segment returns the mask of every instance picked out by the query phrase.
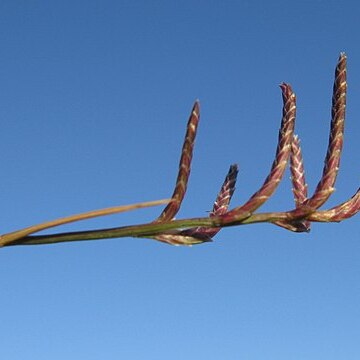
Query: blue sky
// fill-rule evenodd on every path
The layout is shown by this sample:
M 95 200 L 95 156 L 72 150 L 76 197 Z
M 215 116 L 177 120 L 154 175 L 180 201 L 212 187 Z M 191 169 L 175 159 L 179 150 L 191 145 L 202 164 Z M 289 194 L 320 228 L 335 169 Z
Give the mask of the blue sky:
M 172 193 L 185 126 L 195 98 L 201 101 L 201 118 L 188 192 L 179 217 L 204 216 L 211 206 L 230 164 L 239 163 L 240 171 L 233 206 L 244 202 L 262 183 L 273 161 L 282 106 L 279 85 L 283 80 L 292 84 L 297 96 L 298 111 L 296 131 L 302 140 L 309 191 L 313 190 L 319 178 L 327 145 L 334 69 L 340 50 L 348 54 L 348 100 L 345 145 L 336 192 L 328 203 L 330 207 L 350 197 L 359 186 L 360 87 L 359 6 L 356 1 L 181 1 L 5 1 L 0 2 L 1 186 L 1 233 L 69 214 L 104 207 L 169 197 Z M 189 248 L 173 247 L 147 240 L 129 238 L 48 246 L 3 248 L 0 254 L 0 358 L 13 360 L 70 359 L 295 359 L 360 359 L 359 216 L 339 224 L 314 224 L 311 234 L 294 234 L 268 224 L 228 228 L 219 233 L 214 243 Z M 159 207 L 62 227 L 62 231 L 115 226 L 150 221 L 160 213 Z M 285 210 L 293 206 L 288 172 L 283 183 L 263 210 Z

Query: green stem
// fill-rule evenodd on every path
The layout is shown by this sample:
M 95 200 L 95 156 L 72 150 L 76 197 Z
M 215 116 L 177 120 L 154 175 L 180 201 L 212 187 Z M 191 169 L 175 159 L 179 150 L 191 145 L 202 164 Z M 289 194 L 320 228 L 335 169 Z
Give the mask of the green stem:
M 55 243 L 77 241 L 96 240 L 126 237 L 147 237 L 163 233 L 170 230 L 192 228 L 192 227 L 201 226 L 208 228 L 214 227 L 242 225 L 263 222 L 271 222 L 279 220 L 284 220 L 288 218 L 287 212 L 279 212 L 277 213 L 264 213 L 254 214 L 246 219 L 227 224 L 222 224 L 222 219 L 218 217 L 209 218 L 207 217 L 176 220 L 160 223 L 151 223 L 113 228 L 86 231 L 61 233 L 55 234 L 32 236 L 27 236 L 11 242 L 4 243 L 3 246 L 24 245 L 55 244 Z
M 95 210 L 66 217 L 53 220 L 32 226 L 9 233 L 0 236 L 0 247 L 11 243 L 26 237 L 32 234 L 43 230 L 62 225 L 78 221 L 102 216 L 111 215 L 117 213 L 125 212 L 137 209 L 160 205 L 167 204 L 169 203 L 170 199 L 162 199 L 164 200 L 159 200 L 139 203 L 128 205 L 119 206 Z

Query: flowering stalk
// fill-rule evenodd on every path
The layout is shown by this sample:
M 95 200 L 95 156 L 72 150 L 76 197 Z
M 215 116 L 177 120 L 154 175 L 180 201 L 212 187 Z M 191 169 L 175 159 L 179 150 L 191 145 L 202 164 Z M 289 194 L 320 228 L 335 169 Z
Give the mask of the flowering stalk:
M 195 103 L 189 120 L 181 157 L 178 176 L 172 199 L 149 203 L 136 204 L 125 207 L 105 209 L 56 220 L 33 226 L 0 236 L 0 246 L 51 244 L 72 241 L 95 240 L 124 237 L 143 237 L 157 240 L 174 245 L 190 245 L 208 242 L 223 227 L 252 224 L 265 222 L 277 224 L 291 231 L 301 232 L 310 230 L 310 222 L 338 222 L 356 215 L 360 210 L 360 188 L 349 200 L 328 210 L 316 210 L 324 204 L 334 190 L 334 186 L 339 166 L 343 140 L 346 97 L 346 55 L 341 53 L 335 73 L 332 107 L 332 118 L 328 149 L 322 176 L 312 197 L 308 199 L 302 156 L 298 138 L 293 136 L 296 108 L 296 99 L 290 85 L 282 84 L 283 106 L 283 115 L 276 154 L 270 173 L 261 188 L 243 205 L 228 211 L 229 203 L 235 189 L 236 176 L 238 171 L 236 165 L 232 166 L 219 193 L 209 217 L 174 220 L 185 194 L 190 171 L 190 165 L 199 117 L 199 103 Z M 44 235 L 31 235 L 35 232 L 59 225 L 92 217 L 130 210 L 135 208 L 155 205 L 162 203 L 169 203 L 158 219 L 150 223 L 106 229 Z M 296 210 L 280 212 L 254 213 L 274 192 L 283 175 L 289 156 Z

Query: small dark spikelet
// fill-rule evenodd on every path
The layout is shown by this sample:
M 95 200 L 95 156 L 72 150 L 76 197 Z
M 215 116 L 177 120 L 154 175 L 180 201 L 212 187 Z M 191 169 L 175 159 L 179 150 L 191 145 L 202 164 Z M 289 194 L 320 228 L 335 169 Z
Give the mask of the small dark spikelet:
M 219 216 L 226 213 L 228 209 L 231 199 L 234 193 L 238 172 L 238 165 L 236 164 L 231 165 L 227 175 L 216 199 L 214 203 L 213 208 L 209 215 L 210 217 Z M 181 232 L 181 234 L 186 235 L 197 237 L 213 238 L 222 228 L 215 228 L 197 227 L 192 229 L 188 229 Z
M 173 219 L 179 210 L 187 189 L 188 180 L 190 175 L 192 156 L 193 158 L 193 151 L 200 115 L 200 108 L 199 103 L 197 100 L 193 107 L 188 121 L 186 134 L 185 137 L 180 158 L 178 174 L 174 191 L 172 197 L 172 201 L 168 204 L 160 215 L 154 222 L 160 222 L 169 221 Z
M 231 165 L 223 184 L 216 199 L 214 203 L 213 208 L 209 216 L 218 216 L 224 214 L 228 209 L 229 204 L 232 197 L 234 193 L 238 172 L 238 165 L 236 164 Z

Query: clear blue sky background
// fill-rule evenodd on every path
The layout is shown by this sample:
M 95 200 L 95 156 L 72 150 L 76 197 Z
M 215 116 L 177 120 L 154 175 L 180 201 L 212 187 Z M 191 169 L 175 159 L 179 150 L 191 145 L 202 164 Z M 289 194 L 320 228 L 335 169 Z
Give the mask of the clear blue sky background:
M 330 207 L 350 197 L 359 186 L 360 87 L 359 6 L 357 1 L 62 1 L 0 1 L 0 87 L 1 233 L 54 218 L 92 209 L 168 197 L 172 193 L 185 127 L 194 99 L 201 100 L 201 119 L 188 193 L 179 217 L 203 216 L 210 208 L 231 162 L 241 165 L 233 206 L 245 201 L 262 183 L 273 161 L 281 115 L 280 81 L 291 82 L 298 97 L 297 133 L 301 136 L 310 191 L 314 189 L 321 173 L 327 144 L 334 68 L 340 51 L 347 52 L 349 87 L 345 147 L 336 192 L 328 203 Z M 0 358 L 9 360 L 116 359 L 275 359 L 279 360 L 360 359 L 360 255 L 359 216 L 339 224 L 314 224 L 311 234 L 294 234 L 270 225 L 253 225 L 222 230 L 214 243 L 189 248 L 173 247 L 147 240 L 129 238 L 49 246 L 5 248 L 0 251 Z M 60 229 L 64 230 L 107 227 L 150 221 L 162 208 L 151 209 L 94 220 Z M 283 210 L 293 207 L 289 174 L 264 210 Z

